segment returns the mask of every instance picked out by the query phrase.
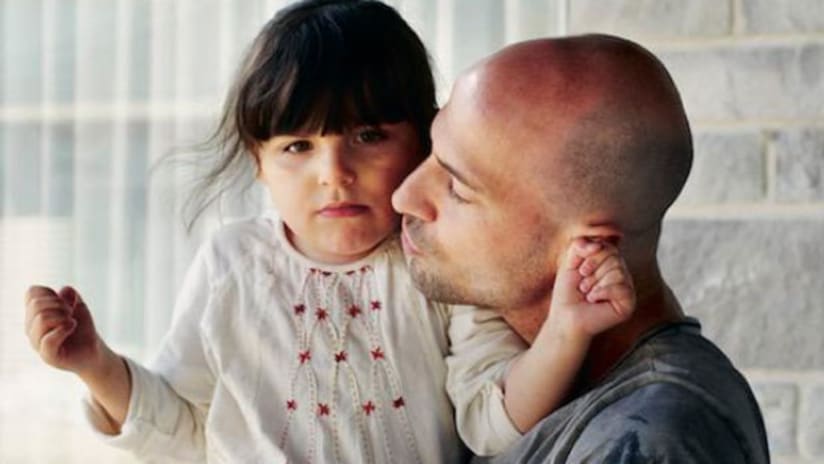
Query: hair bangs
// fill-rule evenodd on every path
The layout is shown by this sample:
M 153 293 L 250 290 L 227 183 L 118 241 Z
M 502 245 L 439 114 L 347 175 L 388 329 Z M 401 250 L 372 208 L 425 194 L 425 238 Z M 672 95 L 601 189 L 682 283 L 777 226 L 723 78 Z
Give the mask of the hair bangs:
M 347 129 L 355 126 L 397 122 L 414 119 L 411 110 L 399 96 L 403 93 L 381 73 L 365 71 L 360 73 L 355 69 L 344 69 L 350 66 L 344 62 L 324 66 L 312 73 L 296 74 L 295 81 L 283 86 L 273 96 L 273 101 L 264 104 L 260 111 L 265 112 L 268 104 L 271 113 L 268 117 L 267 137 L 287 133 L 342 133 Z
M 385 44 L 370 35 L 369 29 L 355 23 L 333 24 L 321 17 L 303 24 L 279 46 L 281 52 L 271 57 L 258 71 L 252 73 L 246 83 L 249 92 L 239 95 L 238 126 L 251 143 L 260 143 L 278 134 L 295 133 L 341 133 L 349 127 L 409 121 L 417 125 L 429 118 L 430 114 L 416 114 L 421 102 L 412 102 L 410 88 L 415 86 L 412 80 L 417 74 L 420 63 L 405 61 Z

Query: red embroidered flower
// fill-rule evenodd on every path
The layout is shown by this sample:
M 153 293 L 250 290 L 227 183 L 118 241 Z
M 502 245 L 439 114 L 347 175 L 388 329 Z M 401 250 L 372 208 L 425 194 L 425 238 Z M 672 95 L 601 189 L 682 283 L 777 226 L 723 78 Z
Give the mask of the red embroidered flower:
M 376 311 L 381 309 L 381 302 L 377 300 L 373 300 L 372 302 L 371 300 L 371 309 Z
M 346 361 L 347 359 L 347 354 L 345 351 L 341 351 L 335 354 L 335 361 L 338 362 Z
M 322 275 L 325 277 L 327 277 L 331 275 L 332 273 L 328 271 L 321 271 Z
M 323 308 L 317 308 L 316 313 L 315 313 L 318 320 L 324 320 L 328 317 L 328 312 Z
M 376 347 L 375 349 L 370 351 L 371 354 L 374 360 L 383 359 L 384 359 L 384 354 L 381 349 L 380 347 Z
M 377 408 L 371 400 L 362 405 L 362 408 L 367 416 L 371 415 L 371 413 Z
M 299 360 L 301 364 L 303 364 L 307 362 L 307 361 L 311 359 L 311 355 L 310 350 L 305 350 L 307 351 L 299 352 Z
M 286 404 L 288 410 L 296 410 L 297 408 L 297 402 L 294 400 L 287 400 Z
M 403 397 L 397 397 L 399 398 L 393 400 L 393 407 L 397 409 L 402 407 L 406 405 L 405 404 Z
M 348 276 L 351 276 L 355 274 L 355 271 L 351 270 L 344 273 Z
M 305 305 L 301 304 L 299 304 L 294 306 L 294 311 L 296 315 L 300 315 L 304 313 L 305 313 Z
M 348 308 L 348 312 L 350 316 L 354 318 L 358 316 L 362 311 L 361 310 L 358 306 L 353 304 Z
M 326 416 L 330 414 L 330 408 L 328 404 L 322 403 L 318 403 L 318 415 L 321 416 Z

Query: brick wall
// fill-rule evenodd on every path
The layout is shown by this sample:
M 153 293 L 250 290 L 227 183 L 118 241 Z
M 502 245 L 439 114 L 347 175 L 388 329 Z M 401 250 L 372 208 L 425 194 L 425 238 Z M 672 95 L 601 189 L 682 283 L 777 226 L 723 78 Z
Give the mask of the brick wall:
M 616 33 L 638 41 L 657 53 L 669 68 L 683 96 L 694 130 L 695 162 L 688 184 L 666 223 L 660 254 L 663 271 L 688 312 L 702 320 L 706 334 L 723 348 L 751 381 L 765 417 L 775 463 L 811 463 L 824 461 L 824 225 L 824 3 L 819 0 L 615 0 L 567 0 L 565 22 L 569 33 L 596 31 Z

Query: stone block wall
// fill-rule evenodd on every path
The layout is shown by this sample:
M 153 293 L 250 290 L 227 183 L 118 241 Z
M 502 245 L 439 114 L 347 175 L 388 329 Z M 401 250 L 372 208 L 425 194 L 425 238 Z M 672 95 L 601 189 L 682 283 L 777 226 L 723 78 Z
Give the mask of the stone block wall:
M 670 70 L 682 94 L 694 131 L 695 159 L 688 185 L 666 221 L 660 252 L 662 270 L 689 313 L 702 321 L 705 333 L 728 353 L 752 383 L 767 424 L 771 452 L 776 463 L 824 463 L 824 2 L 816 0 L 609 0 L 569 0 L 566 5 L 567 33 L 610 32 L 636 40 L 656 53 Z

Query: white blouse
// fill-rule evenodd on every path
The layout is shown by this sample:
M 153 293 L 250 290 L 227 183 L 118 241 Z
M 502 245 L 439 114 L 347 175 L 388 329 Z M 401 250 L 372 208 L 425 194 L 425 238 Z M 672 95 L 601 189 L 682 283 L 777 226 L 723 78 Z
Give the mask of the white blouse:
M 149 369 L 127 359 L 132 378 L 132 390 L 127 417 L 119 435 L 100 435 L 111 444 L 148 459 L 232 463 L 457 463 L 467 456 L 456 432 L 476 454 L 496 454 L 520 436 L 504 409 L 501 382 L 509 361 L 525 348 L 521 340 L 495 312 L 462 306 L 450 306 L 428 301 L 414 287 L 395 236 L 362 260 L 346 265 L 316 264 L 298 253 L 286 239 L 282 222 L 273 214 L 226 225 L 199 249 L 177 300 L 172 326 Z M 99 409 L 87 402 L 86 412 L 93 426 L 101 421 Z

